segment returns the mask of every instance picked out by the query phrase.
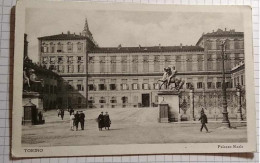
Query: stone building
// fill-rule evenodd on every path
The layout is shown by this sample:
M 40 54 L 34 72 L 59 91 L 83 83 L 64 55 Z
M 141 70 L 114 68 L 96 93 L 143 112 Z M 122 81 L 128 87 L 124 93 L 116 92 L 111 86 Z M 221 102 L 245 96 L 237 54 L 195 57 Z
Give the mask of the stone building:
M 185 81 L 185 84 L 181 90 L 181 100 L 189 101 L 188 91 L 191 85 L 194 87 L 196 97 L 194 106 L 197 108 L 205 107 L 212 108 L 219 111 L 208 110 L 209 114 L 216 118 L 216 114 L 222 114 L 220 109 L 222 81 L 222 73 L 221 42 L 226 41 L 225 52 L 225 61 L 226 83 L 230 92 L 235 91 L 236 82 L 232 78 L 232 67 L 244 60 L 244 37 L 243 32 L 237 32 L 234 30 L 219 30 L 203 34 L 195 45 L 162 46 L 160 44 L 156 46 L 144 47 L 140 45 L 136 47 L 126 47 L 119 45 L 116 47 L 98 47 L 95 42 L 86 22 L 82 34 L 78 35 L 69 33 L 43 37 L 39 38 L 40 42 L 40 63 L 57 72 L 75 91 L 66 95 L 62 92 L 59 100 L 63 103 L 69 104 L 74 102 L 73 106 L 85 106 L 85 99 L 88 99 L 88 108 L 113 108 L 136 107 L 154 107 L 158 105 L 158 98 L 157 94 L 159 86 L 157 82 L 162 76 L 163 68 L 170 66 L 175 66 L 178 72 L 177 77 Z M 207 104 L 209 99 L 215 101 L 209 105 Z M 229 109 L 235 109 L 235 105 L 230 105 Z M 228 100 L 232 101 L 231 92 Z

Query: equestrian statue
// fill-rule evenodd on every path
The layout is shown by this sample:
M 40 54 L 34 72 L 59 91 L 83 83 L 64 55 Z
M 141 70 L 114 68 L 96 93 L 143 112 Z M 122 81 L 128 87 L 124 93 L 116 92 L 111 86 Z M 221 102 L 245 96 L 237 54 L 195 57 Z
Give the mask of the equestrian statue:
M 175 66 L 170 67 L 164 68 L 164 69 L 163 77 L 162 78 L 158 80 L 159 84 L 159 90 L 161 89 L 164 84 L 166 88 L 166 89 L 179 91 L 179 89 L 181 89 L 184 83 L 184 80 L 183 80 L 176 78 L 177 71 L 175 70 Z

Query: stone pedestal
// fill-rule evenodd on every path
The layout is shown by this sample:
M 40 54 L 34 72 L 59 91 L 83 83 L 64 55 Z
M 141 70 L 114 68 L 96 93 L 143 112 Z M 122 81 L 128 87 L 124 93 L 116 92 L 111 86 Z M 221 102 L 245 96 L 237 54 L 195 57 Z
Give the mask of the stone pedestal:
M 158 97 L 159 103 L 162 103 L 164 100 L 164 103 L 168 104 L 169 111 L 168 114 L 169 122 L 175 122 L 180 121 L 179 118 L 180 120 L 179 113 L 179 92 L 175 91 L 159 91 L 158 93 Z
M 38 114 L 40 111 L 43 115 L 43 102 L 42 97 L 39 93 L 35 92 L 23 92 L 23 94 L 22 103 L 24 108 L 22 108 L 23 110 L 23 119 L 22 123 L 23 125 L 27 125 L 32 124 L 32 125 L 39 124 L 40 120 L 39 119 Z
M 169 121 L 169 106 L 164 100 L 163 98 L 163 100 L 159 105 L 159 122 L 162 123 L 168 123 Z

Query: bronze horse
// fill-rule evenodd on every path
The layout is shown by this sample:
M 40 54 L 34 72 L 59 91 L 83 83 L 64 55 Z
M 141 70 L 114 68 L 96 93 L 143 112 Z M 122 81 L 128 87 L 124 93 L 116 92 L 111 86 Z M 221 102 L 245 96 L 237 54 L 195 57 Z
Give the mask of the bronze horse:
M 166 85 L 166 89 L 174 90 L 172 89 L 174 89 L 178 91 L 180 89 L 181 89 L 185 82 L 186 81 L 176 78 L 171 78 L 169 82 L 168 81 L 168 80 L 159 80 L 157 81 L 162 83 L 159 84 L 159 90 L 161 90 L 162 86 L 165 85 Z M 172 84 L 175 84 L 175 86 L 172 86 Z

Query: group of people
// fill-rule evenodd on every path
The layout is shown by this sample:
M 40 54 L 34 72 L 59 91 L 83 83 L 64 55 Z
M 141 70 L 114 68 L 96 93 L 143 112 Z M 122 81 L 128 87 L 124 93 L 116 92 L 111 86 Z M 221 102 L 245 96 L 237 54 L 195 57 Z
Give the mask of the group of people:
M 85 113 L 84 115 L 83 111 L 76 111 L 75 115 L 74 112 L 71 112 L 70 119 L 70 128 L 73 132 L 74 130 L 74 126 L 76 129 L 77 132 L 78 130 L 78 126 L 80 122 L 81 131 L 82 130 L 84 130 L 85 117 Z
M 97 117 L 99 131 L 102 131 L 102 128 L 108 129 L 109 130 L 111 123 L 111 122 L 108 112 L 106 112 L 105 116 L 102 111 L 101 113 L 98 117 L 98 119 Z

